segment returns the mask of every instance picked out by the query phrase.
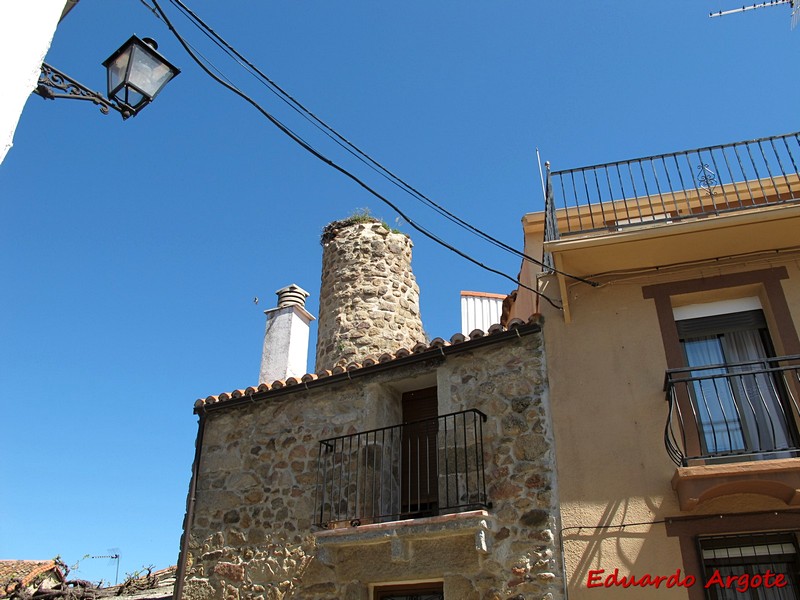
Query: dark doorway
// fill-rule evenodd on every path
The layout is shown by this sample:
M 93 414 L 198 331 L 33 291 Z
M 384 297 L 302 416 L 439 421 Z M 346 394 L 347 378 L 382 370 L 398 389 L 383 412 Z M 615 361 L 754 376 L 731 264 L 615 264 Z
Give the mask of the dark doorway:
M 402 417 L 404 425 L 402 438 L 401 499 L 401 511 L 404 516 L 424 516 L 437 514 L 438 508 L 438 414 L 437 387 L 432 387 L 405 393 L 402 397 Z

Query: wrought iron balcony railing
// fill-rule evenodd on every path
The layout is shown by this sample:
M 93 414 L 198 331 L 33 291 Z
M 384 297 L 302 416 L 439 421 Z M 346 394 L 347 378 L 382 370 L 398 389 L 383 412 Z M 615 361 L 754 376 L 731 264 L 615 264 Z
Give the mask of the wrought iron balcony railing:
M 341 524 L 357 525 L 414 518 L 491 507 L 487 500 L 484 464 L 483 429 L 486 415 L 475 409 L 418 421 L 322 440 L 319 445 L 314 522 L 321 527 L 335 527 Z
M 673 461 L 680 466 L 800 456 L 798 429 L 800 422 L 800 410 L 797 399 L 800 388 L 800 354 L 731 364 L 668 370 L 665 377 L 665 388 L 669 409 L 665 433 L 666 448 Z
M 800 174 L 798 170 L 800 136 L 800 132 L 790 134 L 604 164 L 570 170 L 547 172 L 545 241 L 554 241 L 570 235 L 619 230 L 630 227 L 670 222 L 762 206 L 792 202 L 800 199 Z

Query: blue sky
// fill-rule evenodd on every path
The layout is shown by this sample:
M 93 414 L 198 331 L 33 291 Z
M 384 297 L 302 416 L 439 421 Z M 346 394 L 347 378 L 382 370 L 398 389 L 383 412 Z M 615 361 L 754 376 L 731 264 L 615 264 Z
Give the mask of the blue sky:
M 396 216 L 371 196 L 294 145 L 253 109 L 206 77 L 139 0 L 82 0 L 58 29 L 46 61 L 91 87 L 105 89 L 102 61 L 133 33 L 157 38 L 162 53 L 184 70 L 142 114 L 125 122 L 86 103 L 29 98 L 10 151 L 0 169 L 0 356 L 5 452 L 0 465 L 0 558 L 41 559 L 60 554 L 68 563 L 119 548 L 122 574 L 152 564 L 160 568 L 176 562 L 197 424 L 191 410 L 195 399 L 256 383 L 266 309 L 274 306 L 274 290 L 294 282 L 312 293 L 307 308 L 316 315 L 321 253 L 318 236 L 325 224 L 365 207 L 394 225 Z M 693 0 L 668 2 L 421 1 L 391 2 L 301 0 L 288 2 L 186 0 L 203 18 L 295 97 L 378 160 L 455 213 L 510 244 L 521 248 L 520 216 L 543 207 L 535 150 L 560 169 L 796 131 L 796 56 L 800 32 L 791 32 L 788 5 L 710 20 L 707 13 L 733 7 L 733 2 Z M 515 275 L 520 261 L 453 228 L 348 157 L 222 56 L 164 0 L 180 31 L 230 77 L 307 140 L 360 175 L 430 229 L 490 265 Z M 460 326 L 458 293 L 461 289 L 508 293 L 514 285 L 463 261 L 399 224 L 415 240 L 414 270 L 421 288 L 422 316 L 428 335 L 449 338 Z M 102 559 L 85 559 L 76 577 L 114 580 L 114 566 Z

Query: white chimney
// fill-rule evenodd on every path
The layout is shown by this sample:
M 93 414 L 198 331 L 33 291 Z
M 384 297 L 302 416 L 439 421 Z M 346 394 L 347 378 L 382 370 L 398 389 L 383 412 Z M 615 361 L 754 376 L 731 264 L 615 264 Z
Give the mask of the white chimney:
M 294 283 L 277 291 L 278 299 L 278 307 L 264 311 L 267 318 L 259 379 L 259 383 L 268 383 L 293 377 L 299 378 L 307 372 L 307 358 L 309 339 L 310 322 L 316 319 L 304 309 L 305 300 L 310 294 Z

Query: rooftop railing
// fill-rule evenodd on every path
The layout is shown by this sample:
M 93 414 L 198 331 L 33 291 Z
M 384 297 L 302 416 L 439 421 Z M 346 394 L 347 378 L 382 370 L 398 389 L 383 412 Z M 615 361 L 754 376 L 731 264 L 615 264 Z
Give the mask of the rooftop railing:
M 487 418 L 482 412 L 474 409 L 423 420 L 319 441 L 314 523 L 322 527 L 353 526 L 488 508 L 484 465 L 483 424 Z
M 800 448 L 797 429 L 800 422 L 800 410 L 797 399 L 800 386 L 800 354 L 731 364 L 667 370 L 665 378 L 665 388 L 669 409 L 665 433 L 665 443 L 669 456 L 679 466 L 748 460 L 757 460 L 800 456 Z
M 800 132 L 790 134 L 597 165 L 570 170 L 547 172 L 545 241 L 554 241 L 570 235 L 622 230 L 628 227 L 670 222 L 750 208 L 797 201 L 800 197 Z

